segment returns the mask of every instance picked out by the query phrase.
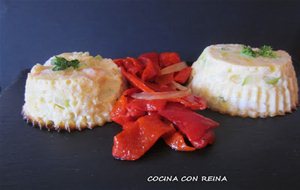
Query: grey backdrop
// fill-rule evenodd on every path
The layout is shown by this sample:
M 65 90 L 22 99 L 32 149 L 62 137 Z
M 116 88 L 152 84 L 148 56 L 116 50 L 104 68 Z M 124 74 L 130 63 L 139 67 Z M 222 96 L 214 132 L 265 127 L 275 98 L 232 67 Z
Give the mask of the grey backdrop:
M 37 62 L 42 63 L 51 56 L 62 52 L 75 51 L 88 51 L 92 54 L 100 54 L 105 57 L 112 57 L 135 56 L 146 51 L 178 51 L 185 60 L 194 61 L 204 48 L 208 45 L 218 43 L 242 43 L 257 46 L 265 44 L 271 45 L 276 49 L 285 49 L 292 55 L 294 60 L 300 60 L 300 4 L 296 1 L 224 1 L 165 1 L 55 1 L 10 1 L 0 0 L 0 86 L 3 90 L 16 78 L 19 72 L 23 69 L 32 67 Z

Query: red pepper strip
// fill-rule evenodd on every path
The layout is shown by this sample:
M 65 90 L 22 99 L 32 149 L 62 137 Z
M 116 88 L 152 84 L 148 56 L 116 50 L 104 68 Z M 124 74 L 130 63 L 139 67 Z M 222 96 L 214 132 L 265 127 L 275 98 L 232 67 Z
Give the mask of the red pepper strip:
M 118 159 L 125 160 L 137 160 L 148 151 L 161 136 L 172 130 L 168 125 L 161 121 L 159 116 L 156 114 L 144 116 L 138 119 L 135 123 L 131 123 L 131 126 L 127 128 L 118 134 L 114 138 L 114 144 L 112 152 L 113 156 Z
M 133 88 L 129 88 L 124 91 L 122 95 L 124 95 L 128 97 L 132 97 L 130 96 L 135 93 L 141 92 L 141 90 L 135 87 L 131 87 Z
M 143 63 L 144 63 L 145 67 L 145 68 L 142 74 L 142 77 L 141 77 L 143 81 L 147 81 L 154 80 L 155 77 L 159 75 L 160 70 L 159 63 L 159 56 L 157 53 L 153 52 L 149 53 L 147 53 L 140 55 L 138 59 Z
M 163 138 L 166 144 L 167 144 L 173 149 L 179 151 L 193 151 L 196 149 L 193 147 L 191 147 L 186 144 L 183 135 L 179 132 L 177 132 L 175 128 L 172 125 L 172 131 L 168 132 L 167 134 L 163 135 Z
M 210 144 L 213 144 L 215 140 L 215 134 L 213 130 L 210 130 L 206 132 L 204 136 L 196 140 L 194 140 L 194 142 L 193 146 L 202 148 Z
M 159 57 L 160 65 L 163 68 L 167 66 L 181 62 L 181 60 L 179 54 L 178 54 L 174 52 L 163 52 L 165 53 L 160 53 Z
M 120 67 L 124 66 L 123 63 L 124 63 L 124 59 L 114 59 L 114 61 L 113 59 L 114 63 L 118 65 L 118 67 Z
M 144 81 L 148 81 L 152 80 L 157 76 L 159 72 L 151 62 L 147 62 L 146 65 L 146 67 L 142 74 L 142 80 Z
M 190 95 L 185 97 L 169 100 L 175 102 L 178 102 L 184 105 L 184 106 L 189 108 L 193 110 L 203 110 L 207 108 L 207 106 L 206 101 L 198 96 Z
M 123 95 L 122 95 L 115 104 L 110 113 L 110 114 L 112 121 L 113 121 L 121 125 L 122 125 L 127 122 L 131 120 L 127 115 L 127 108 L 126 110 L 127 98 Z
M 155 52 L 150 52 L 142 54 L 137 58 L 140 59 L 145 59 L 143 58 L 151 60 L 152 63 L 153 61 L 153 64 L 158 66 L 159 64 L 159 54 Z
M 129 112 L 142 112 L 157 111 L 162 110 L 166 104 L 166 100 L 147 100 L 137 99 L 133 99 L 127 106 L 128 113 Z
M 123 130 L 127 130 L 128 129 L 136 126 L 137 125 L 136 121 L 129 121 L 125 123 L 122 125 Z
M 133 118 L 135 119 L 139 119 L 138 118 L 143 116 L 146 115 L 147 112 L 141 109 L 134 108 L 133 106 L 130 106 L 130 102 L 127 107 L 128 115 Z
M 122 73 L 126 78 L 128 80 L 132 83 L 131 84 L 143 91 L 146 92 L 156 92 L 153 90 L 149 87 L 142 81 L 136 76 L 132 74 L 125 71 L 125 69 L 121 68 Z
M 192 69 L 191 67 L 187 67 L 182 70 L 176 73 L 175 72 L 174 80 L 179 83 L 183 84 L 187 81 L 190 76 Z
M 139 74 L 140 75 L 144 69 L 144 65 L 140 63 L 140 61 L 134 58 L 128 57 L 124 60 L 124 65 L 127 71 L 127 72 L 137 75 L 135 74 Z
M 171 74 L 160 75 L 155 78 L 155 81 L 157 84 L 164 85 L 172 83 L 174 80 L 173 73 L 169 73 Z
M 170 121 L 176 125 L 183 134 L 185 134 L 194 147 L 198 149 L 205 147 L 207 144 L 211 144 L 214 142 L 214 138 L 213 131 L 211 131 L 211 129 L 216 127 L 220 124 L 212 120 L 194 112 L 191 110 L 186 108 L 182 105 L 177 103 L 168 103 L 166 107 L 163 110 L 159 111 L 159 114 Z
M 135 67 L 134 66 L 132 62 L 128 59 L 124 59 L 123 63 L 124 67 L 128 73 L 130 73 L 136 75 L 136 74 L 139 70 Z
M 115 104 L 110 113 L 111 119 L 117 123 L 121 125 L 123 125 L 128 122 L 134 120 L 134 118 L 129 114 L 128 113 L 127 107 L 129 102 L 130 96 L 132 94 L 140 91 L 139 89 L 135 88 L 131 88 L 126 90 L 125 90 L 121 96 Z
M 166 104 L 166 100 L 148 100 L 136 99 L 132 99 L 127 105 L 126 107 L 128 115 L 132 117 L 133 118 L 137 118 L 146 115 L 147 112 L 152 112 L 162 110 Z
M 145 82 L 147 86 L 151 87 L 150 88 L 155 90 L 155 92 L 159 92 L 170 91 L 175 91 L 175 88 L 172 86 L 166 85 L 162 85 L 154 83 L 149 82 Z

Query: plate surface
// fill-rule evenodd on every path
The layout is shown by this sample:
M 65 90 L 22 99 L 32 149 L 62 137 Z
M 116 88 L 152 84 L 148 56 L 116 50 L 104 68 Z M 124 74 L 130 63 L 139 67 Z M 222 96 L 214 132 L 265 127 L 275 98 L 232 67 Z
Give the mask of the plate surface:
M 263 119 L 248 119 L 223 115 L 208 110 L 200 113 L 221 123 L 220 127 L 216 129 L 217 142 L 205 149 L 189 153 L 175 152 L 160 141 L 140 160 L 133 162 L 115 160 L 111 155 L 111 150 L 113 143 L 113 136 L 120 131 L 120 127 L 113 123 L 109 123 L 102 127 L 80 132 L 66 133 L 49 132 L 32 127 L 25 122 L 20 115 L 24 97 L 24 89 L 26 77 L 26 71 L 24 71 L 19 79 L 4 92 L 0 98 L 0 189 L 144 189 L 238 189 L 300 189 L 300 110 L 285 116 Z M 176 176 L 179 181 L 167 182 L 146 182 L 149 176 Z M 226 176 L 228 182 L 205 182 L 201 180 L 203 176 Z M 181 182 L 181 176 L 198 176 L 198 182 Z

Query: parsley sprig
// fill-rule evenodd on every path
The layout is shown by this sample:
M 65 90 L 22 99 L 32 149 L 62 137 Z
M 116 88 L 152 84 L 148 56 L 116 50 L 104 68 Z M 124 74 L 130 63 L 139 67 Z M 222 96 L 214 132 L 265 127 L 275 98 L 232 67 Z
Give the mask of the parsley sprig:
M 245 46 L 244 44 L 242 51 L 241 49 L 241 54 L 246 55 L 252 57 L 256 57 L 257 56 L 257 52 L 256 52 L 249 46 Z
M 52 60 L 51 64 L 55 66 L 52 69 L 53 71 L 57 71 L 64 70 L 70 67 L 73 67 L 75 69 L 79 67 L 79 60 L 76 59 L 69 61 L 66 59 L 62 57 L 60 57 L 54 56 L 56 57 Z
M 258 52 L 260 56 L 274 58 L 276 57 L 276 55 L 273 50 L 271 46 L 267 46 L 266 45 L 262 46 Z
M 271 58 L 275 58 L 276 56 L 276 55 L 271 46 L 270 46 L 265 45 L 261 47 L 257 50 L 253 50 L 250 46 L 243 46 L 242 51 L 241 49 L 241 54 L 251 57 L 257 57 L 259 56 Z

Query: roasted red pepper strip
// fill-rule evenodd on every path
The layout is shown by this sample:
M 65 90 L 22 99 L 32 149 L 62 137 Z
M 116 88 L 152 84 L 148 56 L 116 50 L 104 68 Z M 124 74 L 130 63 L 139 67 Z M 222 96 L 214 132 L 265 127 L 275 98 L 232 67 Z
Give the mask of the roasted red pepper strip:
M 130 81 L 131 84 L 145 92 L 156 92 L 153 90 L 149 87 L 142 81 L 139 78 L 132 74 L 125 71 L 126 70 L 122 68 L 121 70 L 123 75 L 125 76 L 128 81 Z
M 191 67 L 187 67 L 182 70 L 176 73 L 175 72 L 174 80 L 179 83 L 183 84 L 187 81 L 190 76 L 192 69 Z
M 173 73 L 169 73 L 171 74 L 160 75 L 156 77 L 155 82 L 160 85 L 166 85 L 172 83 L 174 80 Z
M 159 65 L 159 54 L 155 52 L 150 52 L 142 54 L 137 58 L 140 59 L 145 59 L 143 58 L 148 59 L 150 60 L 154 63 L 152 64 Z
M 147 81 L 154 80 L 156 76 L 158 76 L 160 71 L 159 62 L 159 56 L 157 53 L 153 52 L 149 53 L 146 53 L 139 56 L 138 60 L 140 60 L 145 66 L 145 68 L 143 72 L 142 71 L 142 75 L 141 79 L 144 81 Z
M 152 112 L 162 110 L 166 104 L 166 101 L 164 100 L 148 100 L 136 99 L 132 99 L 127 105 L 127 114 L 131 117 L 135 119 L 136 119 L 147 114 L 147 112 Z
M 172 125 L 172 131 L 168 132 L 167 134 L 163 135 L 163 138 L 166 144 L 167 144 L 173 149 L 179 151 L 192 151 L 197 150 L 194 147 L 188 146 L 185 142 L 183 135 L 179 132 L 177 132 L 175 128 Z
M 128 115 L 134 119 L 138 119 L 138 118 L 143 116 L 147 114 L 147 112 L 141 109 L 136 109 L 131 107 L 133 106 L 130 105 L 133 105 L 129 103 L 127 107 Z
M 123 131 L 114 137 L 113 156 L 118 159 L 129 160 L 135 160 L 139 158 L 161 137 L 172 148 L 179 151 L 192 151 L 213 143 L 215 139 L 214 132 L 211 130 L 218 125 L 218 123 L 194 112 L 190 109 L 198 110 L 202 110 L 206 108 L 206 102 L 198 96 L 191 95 L 179 98 L 164 100 L 145 100 L 132 98 L 131 94 L 142 91 L 150 93 L 153 92 L 176 91 L 176 86 L 173 81 L 183 84 L 187 81 L 192 69 L 188 67 L 178 72 L 164 75 L 160 75 L 160 69 L 173 64 L 181 62 L 179 55 L 173 52 L 166 52 L 161 54 L 153 53 L 142 54 L 138 59 L 128 57 L 124 59 L 114 59 L 115 63 L 120 67 L 125 78 L 136 88 L 132 88 L 125 91 L 115 105 L 111 113 L 112 120 L 122 125 Z M 185 136 L 187 137 L 194 147 L 189 146 L 185 142 Z M 160 114 L 164 119 L 159 116 Z M 176 125 L 176 128 L 172 125 Z
M 125 90 L 121 96 L 115 104 L 110 113 L 111 119 L 115 122 L 121 125 L 127 124 L 126 123 L 134 120 L 134 119 L 128 112 L 127 108 L 129 101 L 130 95 L 137 92 L 140 92 L 140 90 L 136 88 L 132 88 Z
M 136 93 L 141 92 L 141 90 L 135 87 L 130 87 L 132 88 L 128 88 L 128 89 L 124 91 L 122 95 L 124 95 L 128 97 L 129 97 L 133 94 Z
M 177 53 L 173 52 L 163 52 L 165 53 L 160 53 L 159 58 L 161 68 L 163 68 L 167 66 L 181 62 L 180 56 Z
M 158 111 L 163 109 L 166 104 L 166 100 L 146 100 L 138 99 L 134 99 L 127 105 L 127 109 L 130 113 L 131 110 L 135 110 L 147 112 L 152 111 Z
M 204 136 L 199 139 L 194 141 L 193 145 L 196 147 L 198 147 L 202 148 L 210 144 L 213 144 L 215 140 L 215 134 L 213 130 L 211 129 L 212 130 L 208 130 L 205 134 Z
M 171 100 L 169 101 L 178 102 L 182 104 L 186 107 L 191 108 L 193 110 L 203 110 L 207 108 L 207 105 L 205 100 L 197 96 L 191 95 L 184 97 Z
M 119 67 L 121 67 L 125 68 L 128 73 L 135 74 L 133 75 L 141 74 L 144 68 L 143 64 L 140 63 L 139 60 L 136 59 L 131 57 L 126 57 L 128 58 L 119 59 L 115 59 L 113 60 L 115 64 L 116 63 Z
M 154 115 L 149 115 L 141 117 L 134 123 L 130 123 L 131 126 L 125 129 L 114 137 L 114 144 L 112 152 L 113 156 L 118 159 L 125 160 L 134 160 L 138 159 L 148 151 L 161 136 L 172 130 L 168 125 L 161 121 L 159 116 L 156 114 L 152 114 Z
M 122 125 L 128 122 L 129 121 L 131 121 L 131 119 L 127 114 L 127 103 L 128 105 L 127 97 L 123 95 L 122 95 L 115 104 L 110 113 L 110 114 L 112 121 L 113 121 L 121 125 Z
M 122 125 L 123 130 L 126 130 L 133 127 L 136 127 L 137 123 L 136 121 L 128 121 L 130 122 L 126 122 L 126 123 Z
M 143 64 L 140 63 L 139 60 L 135 59 L 135 58 L 128 57 L 125 59 L 124 60 L 123 64 L 127 71 L 128 72 L 135 75 L 139 74 L 139 76 L 142 72 L 144 68 Z
M 113 60 L 115 64 L 119 65 L 117 66 L 119 67 L 123 67 L 124 65 L 123 66 L 124 60 L 125 59 L 120 58 L 122 59 L 115 59 Z
M 171 86 L 167 85 L 158 84 L 150 82 L 146 82 L 144 83 L 156 92 L 172 91 L 175 91 L 175 88 Z
M 152 80 L 158 75 L 159 71 L 156 69 L 155 68 L 153 64 L 150 61 L 146 63 L 146 65 L 145 69 L 142 74 L 142 80 L 144 81 L 148 81 Z
M 183 134 L 185 134 L 194 147 L 198 149 L 205 147 L 208 144 L 212 144 L 214 140 L 213 130 L 212 132 L 211 130 L 219 125 L 218 123 L 212 120 L 194 112 L 191 110 L 186 108 L 182 105 L 177 103 L 168 103 L 166 107 L 163 110 L 159 111 L 159 114 L 170 121 L 176 125 Z

